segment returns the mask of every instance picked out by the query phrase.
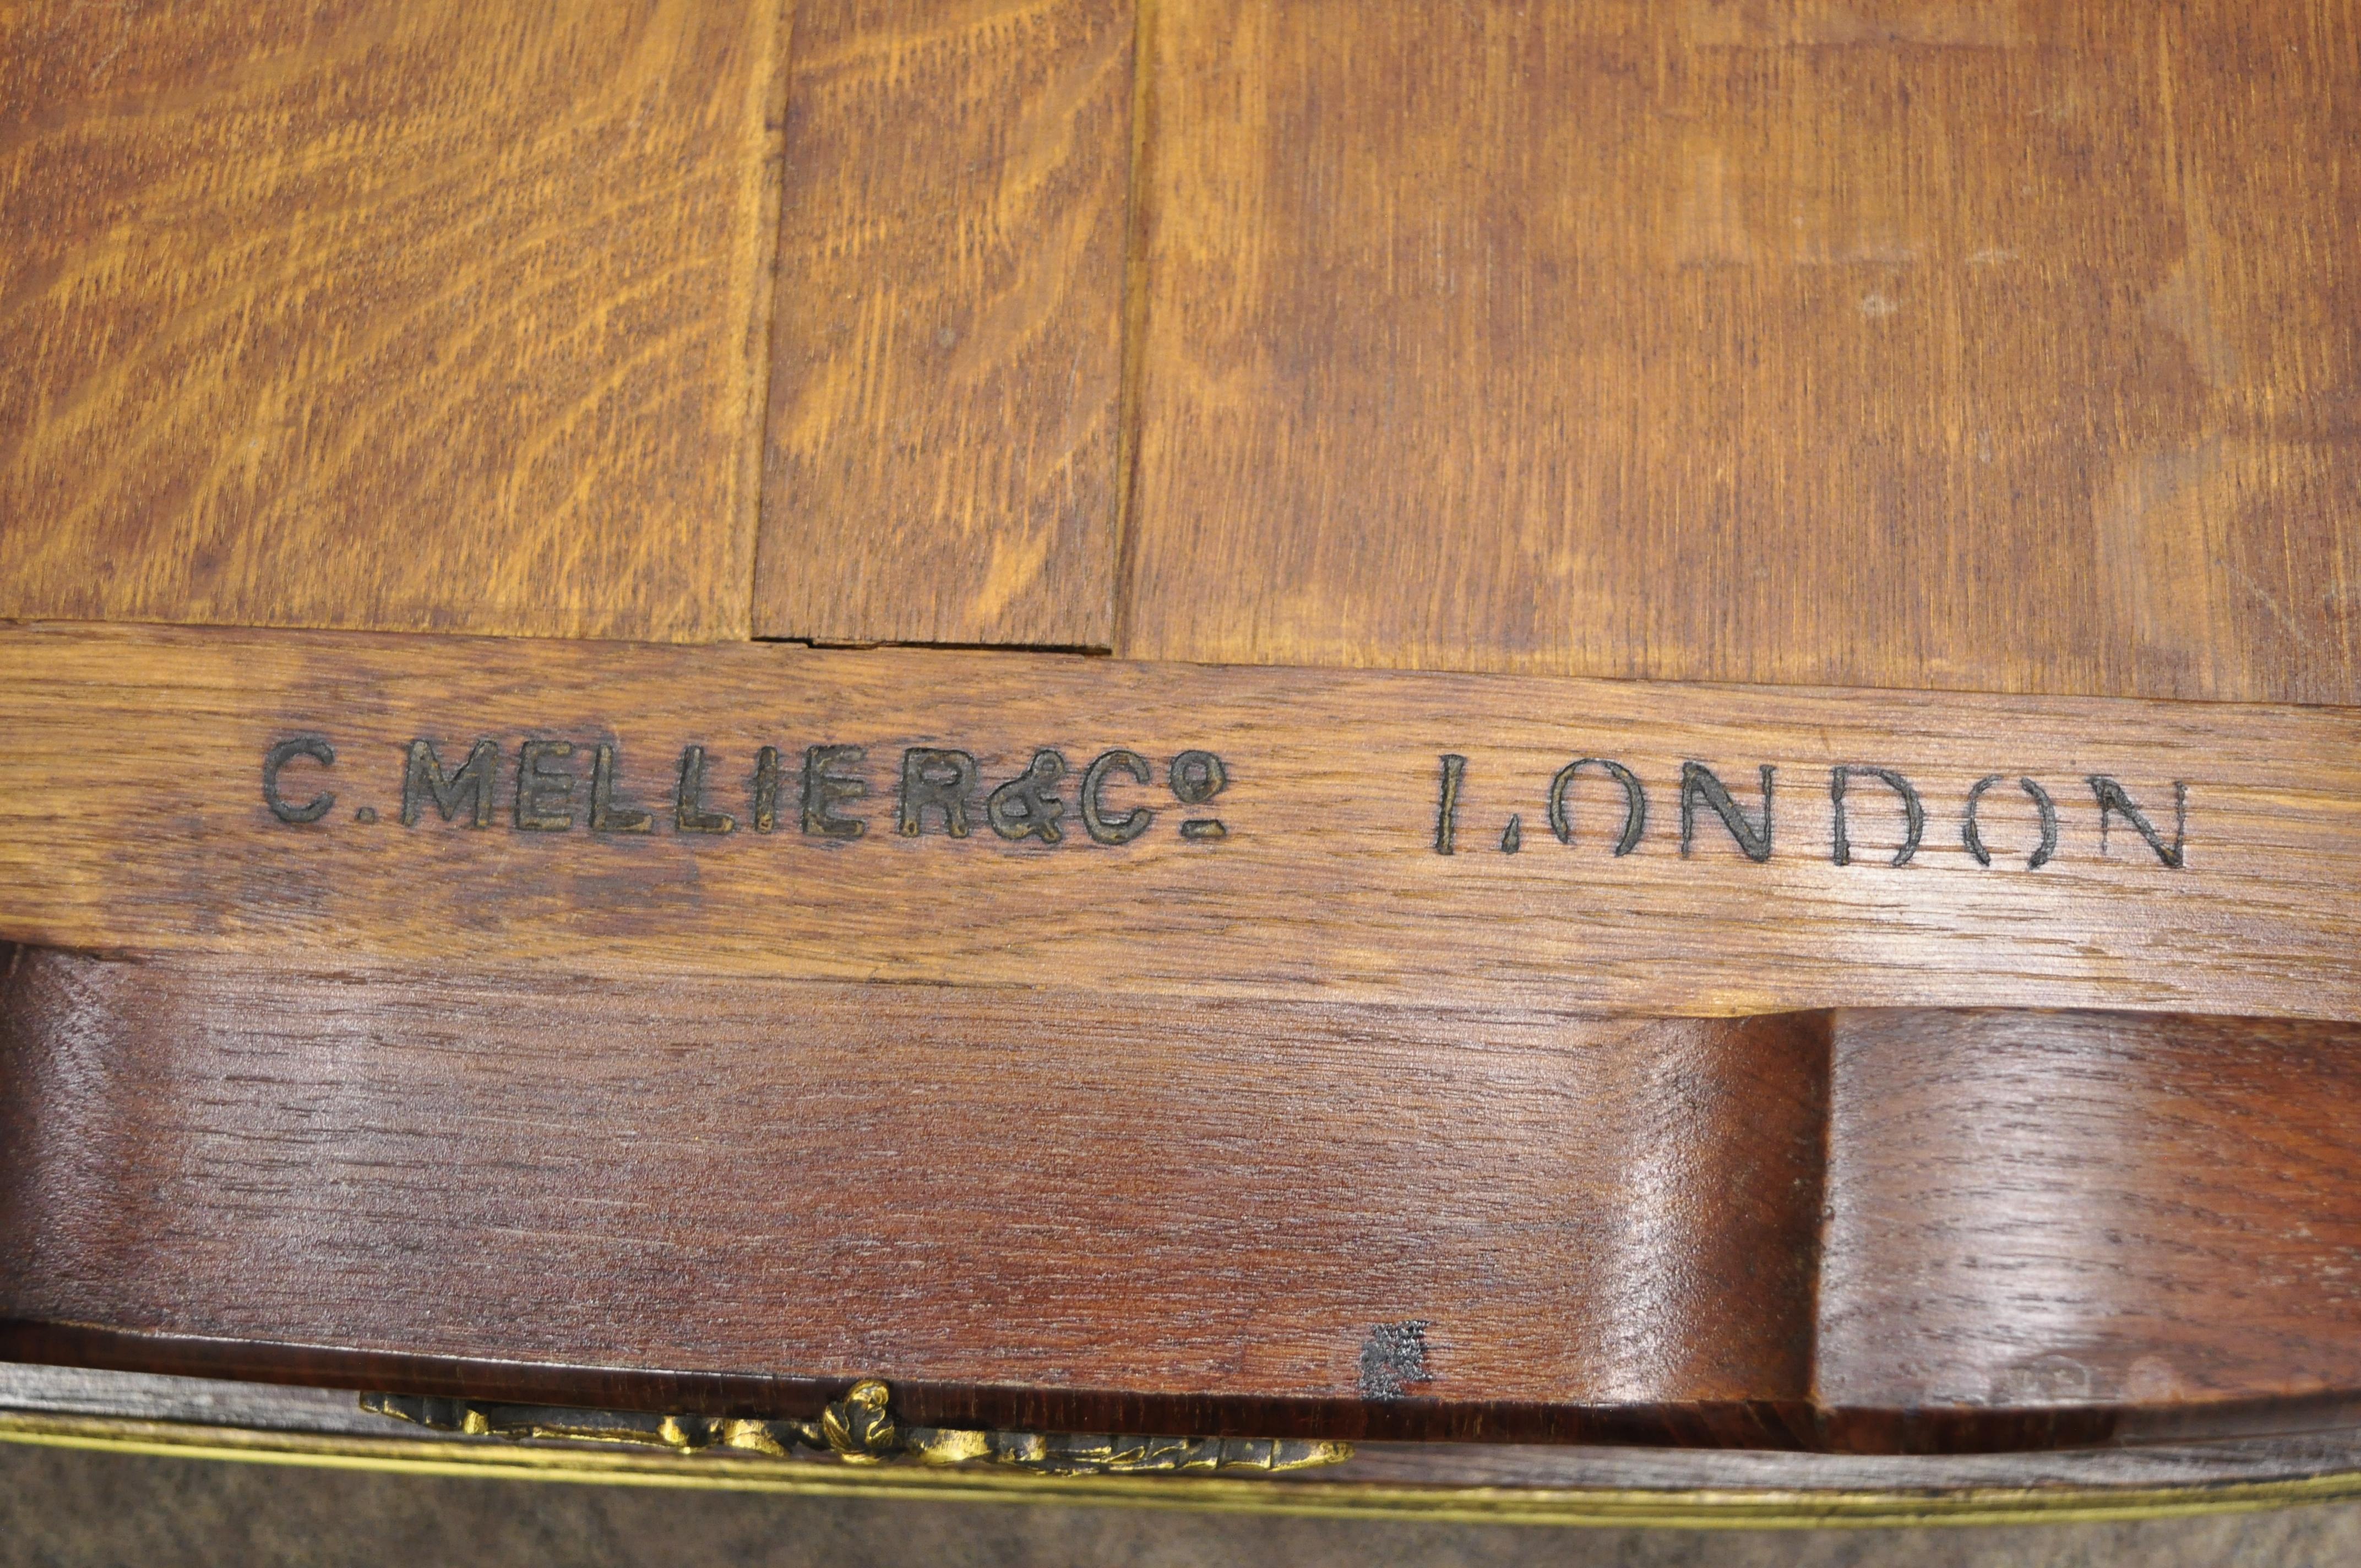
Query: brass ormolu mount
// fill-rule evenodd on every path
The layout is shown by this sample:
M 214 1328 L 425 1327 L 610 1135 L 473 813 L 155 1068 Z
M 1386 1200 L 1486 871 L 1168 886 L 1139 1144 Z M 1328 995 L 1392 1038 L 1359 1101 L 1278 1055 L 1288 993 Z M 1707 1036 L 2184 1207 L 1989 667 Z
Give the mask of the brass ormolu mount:
M 1339 1464 L 1353 1454 L 1350 1443 L 1323 1441 L 1027 1432 L 906 1425 L 893 1416 L 887 1386 L 874 1379 L 861 1381 L 814 1421 L 653 1414 L 381 1394 L 361 1395 L 362 1409 L 441 1431 L 517 1439 L 550 1439 L 642 1444 L 678 1452 L 732 1451 L 785 1458 L 811 1453 L 861 1465 L 896 1462 L 928 1466 L 994 1464 L 1049 1475 L 1269 1474 Z

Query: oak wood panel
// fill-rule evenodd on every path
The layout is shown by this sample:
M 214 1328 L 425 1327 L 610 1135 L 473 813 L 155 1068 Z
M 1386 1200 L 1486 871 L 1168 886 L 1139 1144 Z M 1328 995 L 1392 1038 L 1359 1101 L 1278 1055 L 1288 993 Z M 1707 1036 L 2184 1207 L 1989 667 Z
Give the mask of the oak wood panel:
M 796 16 L 763 528 L 754 584 L 757 634 L 828 641 L 1105 646 L 1112 641 L 1134 7 L 1126 0 L 803 0 Z
M 182 1336 L 653 1372 L 838 1381 L 857 1376 L 1131 1398 L 1332 1402 L 1331 1420 L 1364 1402 L 1521 1407 L 1527 1428 L 1611 1431 L 1657 1406 L 1759 1440 L 1741 1408 L 1799 1396 L 1806 1383 L 1827 1032 L 1817 1020 L 1609 1021 L 1542 1014 L 1131 998 L 1115 1005 L 1000 990 L 698 980 L 547 984 L 448 970 L 290 972 L 203 959 L 137 964 L 28 952 L 6 982 L 6 1136 L 0 1139 L 0 1318 Z
M 263 7 L 215 0 L 157 9 L 41 0 L 0 16 L 0 334 L 10 345 L 0 414 L 0 615 L 703 640 L 747 635 L 775 201 L 785 0 L 641 0 L 596 6 L 325 0 Z
M 2343 710 L 1135 664 L 1070 656 L 727 644 L 698 648 L 351 634 L 63 627 L 0 632 L 0 939 L 85 949 L 475 959 L 565 972 L 709 972 L 1213 995 L 1514 1003 L 1646 1014 L 1741 1014 L 1829 1005 L 2074 1005 L 2323 1017 L 2361 1017 L 2351 922 L 2361 881 L 2361 722 Z M 1059 841 L 1001 837 L 987 806 L 1054 748 L 1068 760 Z M 914 748 L 971 755 L 960 839 L 938 806 L 895 830 Z M 1883 765 L 1922 798 L 1921 844 L 1902 866 L 1903 800 L 1875 777 L 1848 773 L 1849 864 L 1835 863 L 1832 770 Z M 1647 799 L 1644 829 L 1617 856 L 1626 794 L 1598 765 L 1568 781 L 1564 844 L 1548 823 L 1552 780 L 1581 758 L 1620 759 Z M 1080 818 L 1085 765 L 1130 747 L 1145 777 L 1101 773 L 1102 820 L 1148 811 L 1129 842 L 1096 843 Z M 1173 769 L 1198 749 L 1220 758 L 1227 787 L 1192 807 L 1170 786 Z M 339 760 L 289 759 L 280 805 L 317 820 L 280 821 L 260 787 L 270 750 L 315 743 Z M 483 797 L 453 776 L 447 815 L 406 757 L 424 739 L 435 784 L 481 746 Z M 1754 861 L 1704 793 L 1719 778 L 1732 821 L 1761 837 L 1761 768 L 1773 769 L 1770 839 Z M 1445 758 L 1457 756 L 1455 854 L 1436 850 Z M 758 832 L 761 748 L 776 750 L 774 832 Z M 2091 778 L 2114 779 L 2158 841 L 2102 804 Z M 2021 779 L 2051 799 L 2056 841 L 2042 865 L 2035 803 Z M 1989 779 L 1978 806 L 1986 865 L 1965 844 L 1968 800 Z M 590 831 L 604 768 L 610 821 L 646 831 Z
M 2243 1021 L 1913 1013 L 1847 1015 L 1837 1031 L 1817 1389 L 1831 1406 L 1890 1407 L 1898 1397 L 1946 1406 L 2185 1404 L 2265 1394 L 2290 1399 L 2361 1387 L 2361 1058 L 2354 1034 Z
M 1345 0 L 1171 0 L 1146 11 L 1138 452 L 1122 651 L 1148 657 L 2252 700 L 2361 701 L 2361 29 L 2348 0 L 2237 0 L 2157 9 L 2081 0 L 2033 4 L 1366 5 Z

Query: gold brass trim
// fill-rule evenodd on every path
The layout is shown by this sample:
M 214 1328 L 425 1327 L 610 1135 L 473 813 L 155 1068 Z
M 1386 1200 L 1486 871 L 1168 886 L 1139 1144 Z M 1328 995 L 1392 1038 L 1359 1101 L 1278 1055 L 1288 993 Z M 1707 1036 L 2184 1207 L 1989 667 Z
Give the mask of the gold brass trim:
M 994 1464 L 1045 1475 L 1273 1474 L 1337 1464 L 1353 1455 L 1350 1443 L 1321 1441 L 1020 1432 L 903 1424 L 890 1410 L 890 1392 L 884 1382 L 864 1378 L 813 1421 L 677 1416 L 367 1393 L 358 1400 L 363 1409 L 444 1431 L 520 1440 L 571 1440 L 644 1445 L 681 1453 L 735 1450 L 785 1460 L 799 1453 L 832 1456 L 852 1466 L 906 1462 L 924 1466 Z
M 1217 1511 L 1340 1517 L 1392 1517 L 1457 1522 L 1747 1529 L 2082 1522 L 2242 1511 L 2361 1498 L 2361 1471 L 2290 1480 L 2171 1487 L 1968 1489 L 1949 1493 L 1856 1490 L 1819 1492 L 1415 1486 L 1331 1481 L 1233 1480 L 1205 1475 L 1045 1475 L 1003 1469 L 824 1466 L 710 1454 L 608 1452 L 465 1444 L 431 1437 L 371 1438 L 280 1432 L 115 1419 L 0 1412 L 0 1442 L 163 1456 L 297 1464 L 418 1475 L 598 1483 L 820 1496 L 1179 1508 Z

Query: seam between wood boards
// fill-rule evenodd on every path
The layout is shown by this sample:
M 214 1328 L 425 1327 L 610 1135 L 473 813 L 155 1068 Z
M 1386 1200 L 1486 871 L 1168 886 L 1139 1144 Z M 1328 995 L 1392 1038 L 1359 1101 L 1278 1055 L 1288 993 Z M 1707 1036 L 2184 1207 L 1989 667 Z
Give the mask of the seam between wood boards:
M 759 560 L 765 535 L 766 474 L 773 389 L 774 331 L 778 298 L 783 286 L 780 265 L 787 149 L 786 129 L 797 15 L 797 0 L 774 0 L 775 45 L 769 81 L 763 89 L 763 157 L 759 160 L 757 231 L 761 254 L 745 352 L 752 384 L 748 393 L 747 433 L 741 461 L 741 484 L 745 488 L 738 521 L 745 543 L 739 566 L 737 625 L 731 641 L 753 641 Z
M 1154 103 L 1151 39 L 1157 17 L 1157 0 L 1136 0 L 1133 8 L 1133 67 L 1124 247 L 1116 490 L 1114 518 L 1114 555 L 1107 622 L 1109 651 L 1120 658 L 1129 651 L 1136 595 L 1136 514 L 1145 368 L 1145 342 L 1147 309 L 1147 177 Z
M 2158 696 L 2082 691 L 2043 691 L 1993 688 L 1856 685 L 1828 683 L 1785 683 L 1637 674 L 1457 667 L 1290 663 L 1279 663 L 1173 658 L 1136 658 L 1085 644 L 966 643 L 897 641 L 844 641 L 788 635 L 686 641 L 660 638 L 577 637 L 530 632 L 196 622 L 149 620 L 0 617 L 0 631 L 147 630 L 185 635 L 401 640 L 424 644 L 460 641 L 586 644 L 668 650 L 743 643 L 842 654 L 901 651 L 1070 658 L 1114 665 L 1412 680 L 1426 678 L 1599 685 L 1749 694 L 1914 696 L 1939 704 L 1949 699 L 2126 705 L 2189 710 L 2259 710 L 2361 714 L 2361 704 L 2307 702 L 2283 698 Z

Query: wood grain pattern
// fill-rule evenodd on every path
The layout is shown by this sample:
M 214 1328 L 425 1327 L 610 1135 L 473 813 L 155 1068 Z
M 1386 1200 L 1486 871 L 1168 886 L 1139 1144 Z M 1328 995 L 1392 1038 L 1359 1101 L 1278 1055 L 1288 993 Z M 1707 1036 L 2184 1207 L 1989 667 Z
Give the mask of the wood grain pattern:
M 1354 6 L 1338 0 L 805 0 L 789 63 L 785 3 L 117 8 L 46 0 L 0 16 L 0 617 L 538 633 L 544 641 L 45 625 L 0 630 L 0 942 L 30 942 L 0 978 L 0 1355 L 644 1408 L 797 1409 L 876 1374 L 917 1418 L 1041 1427 L 1795 1446 L 1877 1454 L 2127 1442 L 2361 1420 L 2361 53 L 2351 0 L 1984 4 Z M 1022 643 L 1204 662 L 1456 667 L 1458 676 L 756 645 L 748 639 Z M 1791 683 L 1786 689 L 1561 678 L 1573 674 Z
M 35 950 L 12 959 L 0 1004 L 0 1346 L 38 1358 L 653 1408 L 802 1409 L 876 1375 L 914 1415 L 1012 1424 L 1819 1448 L 1850 1453 L 1971 1452 L 2310 1430 L 2361 1415 L 2361 1315 L 2354 1310 L 2356 1025 L 2121 1014 L 1846 1010 L 1749 1020 L 1613 1020 L 1526 1009 L 1101 996 L 706 977 L 548 982 L 467 966 L 311 969 L 181 958 L 129 963 Z
M 2345 0 L 2275 0 L 2132 9 L 2097 0 L 2010 4 L 1466 5 L 1369 9 L 1350 0 L 1175 0 L 1147 11 L 1138 455 L 1122 651 L 1143 657 L 2256 700 L 2361 702 L 2360 260 L 2339 238 L 2361 225 L 2361 120 L 2334 107 L 2361 98 L 2361 49 Z
M 265 8 L 212 0 L 159 9 L 43 0 L 0 18 L 0 334 L 11 345 L 0 400 L 0 615 L 697 639 L 747 635 L 785 15 L 783 0 L 497 5 L 410 0 L 319 0 Z
M 2361 1066 L 2352 1037 L 2281 1025 L 2178 1019 L 2168 1029 L 2076 1014 L 2011 1017 L 1913 1013 L 1866 1016 L 1839 1033 L 1836 1050 L 1817 1389 L 1832 1406 L 1890 1407 L 1899 1398 L 1942 1406 L 2180 1404 L 2264 1396 L 2295 1398 L 2361 1387 Z
M 755 586 L 757 634 L 799 639 L 1106 647 L 1112 641 L 1134 7 L 1124 0 L 804 0 L 797 14 L 763 531 Z
M 1742 1014 L 1830 1005 L 2035 1005 L 2361 1018 L 2350 925 L 2361 880 L 2361 726 L 2343 710 L 1735 688 L 1375 673 L 1201 669 L 1040 655 L 731 644 L 697 648 L 126 628 L 0 631 L 0 938 L 94 950 L 478 959 L 564 971 L 733 973 L 1130 992 L 1532 1005 L 1654 1015 Z M 1049 747 L 1069 759 L 1061 841 L 1006 840 L 985 823 L 985 796 Z M 893 830 L 908 748 L 961 748 L 976 759 L 963 839 L 930 810 L 914 838 Z M 454 771 L 480 740 L 494 774 L 480 832 L 460 783 L 446 819 L 422 784 L 402 826 L 408 750 L 422 737 Z M 1871 762 L 1898 771 L 1923 796 L 1923 843 L 1900 867 L 1901 800 L 1874 779 L 1850 784 L 1851 864 L 1834 864 L 1831 769 Z M 1127 746 L 1149 777 L 1102 780 L 1109 810 L 1154 812 L 1136 840 L 1103 846 L 1078 829 L 1085 762 Z M 1633 853 L 1612 853 L 1625 795 L 1598 768 L 1567 789 L 1568 845 L 1547 824 L 1552 777 L 1582 757 L 1622 759 L 1651 798 Z M 870 794 L 829 804 L 865 826 L 858 839 L 804 832 L 797 782 L 810 747 L 862 747 L 823 766 Z M 1768 858 L 1757 863 L 1681 779 L 1693 762 L 1727 782 L 1733 816 L 1759 831 L 1761 767 L 1775 769 Z M 267 751 L 307 736 L 333 744 L 338 762 L 290 762 L 285 804 L 334 795 L 316 822 L 278 821 L 259 787 Z M 539 764 L 572 782 L 537 808 L 566 831 L 519 830 L 525 742 L 573 748 Z M 1166 781 L 1186 750 L 1224 758 L 1228 787 L 1202 809 L 1183 808 Z M 615 747 L 611 806 L 649 814 L 644 833 L 588 830 L 598 745 Z M 2106 834 L 2090 776 L 2116 777 L 2160 837 L 2154 850 L 2118 816 Z M 1436 853 L 1439 762 L 1463 754 L 1456 854 Z M 757 833 L 752 787 L 763 746 L 781 752 L 778 831 Z M 679 831 L 676 790 L 692 746 L 704 781 L 692 806 L 733 831 Z M 2038 823 L 2019 777 L 2045 781 L 2058 819 L 2055 854 L 2032 871 Z M 1961 816 L 1975 783 L 1998 776 L 1980 807 L 1990 866 L 1965 847 Z M 2169 867 L 2175 781 L 2187 790 L 2181 866 Z M 1188 820 L 1221 820 L 1225 838 L 1186 837 Z M 1522 852 L 1501 852 L 1517 817 Z
M 1814 1021 L 1658 1022 L 1184 1000 L 1055 1003 L 1011 991 L 699 981 L 546 985 L 446 972 L 290 974 L 209 961 L 131 965 L 32 953 L 16 963 L 6 999 L 7 1135 L 0 1139 L 0 1316 L 163 1333 L 508 1361 L 837 1381 L 856 1376 L 1144 1398 L 1599 1408 L 1592 1431 L 1654 1407 L 1735 1407 L 1798 1397 L 1805 1387 L 1827 1035 Z M 1418 1346 L 1370 1362 L 1382 1324 Z

